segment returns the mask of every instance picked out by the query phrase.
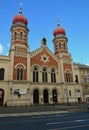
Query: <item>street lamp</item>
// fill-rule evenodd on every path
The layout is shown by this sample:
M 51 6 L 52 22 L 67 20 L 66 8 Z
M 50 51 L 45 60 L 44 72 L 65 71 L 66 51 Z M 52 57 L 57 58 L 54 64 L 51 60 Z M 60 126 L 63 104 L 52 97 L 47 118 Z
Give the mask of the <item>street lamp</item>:
M 65 85 L 64 93 L 65 91 L 67 101 L 67 105 L 70 105 L 69 100 L 68 92 L 67 83 L 64 82 L 60 83 Z
M 63 83 L 61 84 L 65 84 L 65 89 L 64 89 L 66 96 L 67 101 L 67 105 L 70 105 L 69 100 L 69 96 L 68 92 L 67 83 Z
M 65 84 L 66 86 L 66 91 L 67 101 L 67 105 L 71 105 L 69 103 L 69 98 L 68 91 L 67 84 Z

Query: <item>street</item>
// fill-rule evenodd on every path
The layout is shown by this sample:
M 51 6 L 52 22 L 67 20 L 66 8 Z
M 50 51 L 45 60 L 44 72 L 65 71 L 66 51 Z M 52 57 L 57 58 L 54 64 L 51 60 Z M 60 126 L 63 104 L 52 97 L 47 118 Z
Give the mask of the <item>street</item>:
M 36 115 L 20 116 L 17 115 L 8 117 L 0 117 L 0 130 L 74 130 L 72 129 L 77 130 L 82 130 L 87 129 L 85 130 L 89 129 L 89 112 L 87 111 L 83 112 L 68 112 L 57 114 L 59 113 L 53 114 L 48 114 L 50 113 Z

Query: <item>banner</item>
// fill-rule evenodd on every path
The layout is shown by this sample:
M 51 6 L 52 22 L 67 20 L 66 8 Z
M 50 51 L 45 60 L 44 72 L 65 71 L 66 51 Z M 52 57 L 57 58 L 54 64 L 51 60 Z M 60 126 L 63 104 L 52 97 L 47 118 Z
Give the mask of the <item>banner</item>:
M 15 95 L 19 95 L 18 94 L 22 95 L 26 94 L 26 89 L 15 89 L 14 92 Z

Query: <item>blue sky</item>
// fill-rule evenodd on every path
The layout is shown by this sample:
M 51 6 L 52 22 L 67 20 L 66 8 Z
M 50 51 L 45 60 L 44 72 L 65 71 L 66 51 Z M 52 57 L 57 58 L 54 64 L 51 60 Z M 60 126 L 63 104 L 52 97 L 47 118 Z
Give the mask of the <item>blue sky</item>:
M 19 11 L 19 3 L 23 3 L 23 7 L 22 5 L 23 10 L 23 14 L 28 20 L 28 26 L 29 30 L 30 30 L 28 39 L 30 50 L 31 51 L 35 50 L 41 46 L 41 39 L 44 37 L 42 36 L 46 37 L 48 46 L 51 51 L 54 52 L 54 46 L 52 41 L 53 39 L 53 32 L 54 30 L 57 26 L 57 22 L 58 18 L 56 17 L 59 17 L 61 27 L 65 28 L 66 34 L 66 35 L 68 38 L 68 47 L 69 53 L 73 54 L 72 55 L 73 61 L 78 63 L 87 64 L 89 65 L 89 0 L 0 0 L 0 55 L 7 55 L 10 47 L 11 35 L 10 29 L 12 24 L 12 21 L 15 15 L 17 15 Z

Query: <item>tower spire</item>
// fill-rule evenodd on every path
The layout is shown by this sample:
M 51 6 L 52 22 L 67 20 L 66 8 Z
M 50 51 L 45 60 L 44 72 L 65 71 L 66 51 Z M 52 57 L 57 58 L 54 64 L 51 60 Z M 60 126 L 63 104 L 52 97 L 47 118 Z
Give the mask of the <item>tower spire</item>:
M 19 13 L 23 14 L 22 13 L 22 5 L 24 4 L 20 3 L 20 8 Z
M 57 25 L 59 28 L 60 25 L 59 16 L 57 16 Z

